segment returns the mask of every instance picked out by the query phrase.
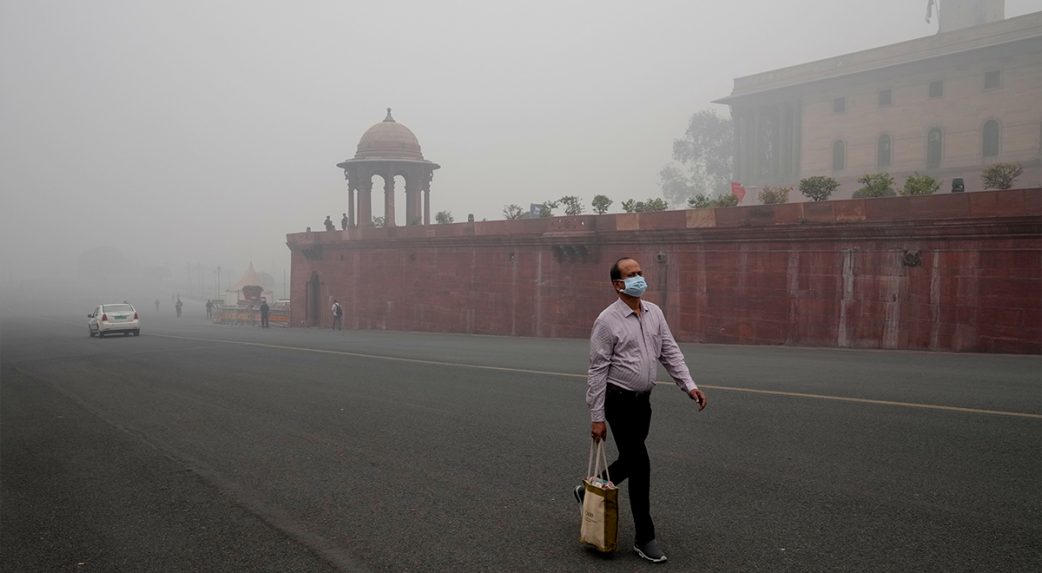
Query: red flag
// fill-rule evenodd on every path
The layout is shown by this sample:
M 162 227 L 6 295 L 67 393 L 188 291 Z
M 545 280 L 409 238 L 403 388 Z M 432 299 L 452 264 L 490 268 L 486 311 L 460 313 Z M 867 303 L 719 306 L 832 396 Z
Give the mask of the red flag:
M 731 186 L 731 194 L 737 197 L 739 204 L 743 201 L 746 194 L 746 190 L 742 184 L 736 181 L 732 181 Z

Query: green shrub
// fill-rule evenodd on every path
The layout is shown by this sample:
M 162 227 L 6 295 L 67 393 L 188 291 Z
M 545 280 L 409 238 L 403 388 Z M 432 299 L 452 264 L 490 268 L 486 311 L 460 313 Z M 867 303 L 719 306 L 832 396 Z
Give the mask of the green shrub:
M 719 195 L 715 197 L 710 196 L 700 193 L 688 199 L 688 204 L 689 208 L 706 208 L 729 207 L 737 206 L 739 202 L 737 197 L 732 194 Z
M 867 198 L 888 197 L 897 196 L 893 188 L 894 182 L 894 178 L 886 172 L 871 174 L 867 174 L 861 177 L 857 181 L 864 186 L 853 193 L 853 198 Z
M 788 202 L 789 198 L 789 194 L 792 190 L 791 186 L 787 187 L 781 186 L 766 186 L 759 192 L 758 197 L 762 204 L 783 204 Z
M 982 178 L 986 189 L 1006 190 L 1012 188 L 1016 180 L 1023 172 L 1022 166 L 1018 163 L 997 163 L 986 167 L 982 173 Z
M 900 191 L 901 196 L 929 195 L 934 193 L 939 190 L 940 186 L 939 181 L 928 175 L 922 175 L 916 172 L 907 178 L 903 187 Z
M 892 197 L 896 196 L 899 194 L 892 189 L 884 189 L 880 190 L 874 189 L 863 188 L 857 190 L 852 194 L 852 198 L 856 199 L 869 198 Z
M 636 201 L 632 199 L 623 202 L 622 205 L 624 211 L 628 213 L 658 212 L 667 210 L 669 205 L 663 198 L 653 198 L 646 201 Z
M 839 183 L 831 177 L 825 176 L 813 176 L 801 180 L 799 184 L 800 193 L 816 202 L 824 201 L 839 187 Z

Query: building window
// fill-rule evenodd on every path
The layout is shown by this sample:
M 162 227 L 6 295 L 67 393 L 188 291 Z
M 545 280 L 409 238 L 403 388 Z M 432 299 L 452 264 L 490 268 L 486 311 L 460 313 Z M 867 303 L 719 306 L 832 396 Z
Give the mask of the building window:
M 892 90 L 890 89 L 880 90 L 878 96 L 878 104 L 880 107 L 884 107 L 892 105 Z
M 891 139 L 889 135 L 883 135 L 879 137 L 877 145 L 877 166 L 880 168 L 884 168 L 889 166 L 891 161 Z
M 927 167 L 932 169 L 940 166 L 942 155 L 942 131 L 938 128 L 933 128 L 928 132 L 927 143 Z
M 1000 134 L 999 125 L 996 120 L 990 120 L 984 124 L 982 131 L 982 151 L 983 157 L 988 158 L 999 156 L 999 148 Z
M 845 143 L 842 141 L 835 141 L 832 148 L 833 152 L 833 171 L 842 171 L 845 167 Z
M 833 99 L 833 112 L 838 114 L 839 113 L 844 113 L 846 110 L 846 97 L 840 97 Z
M 930 98 L 939 98 L 943 96 L 943 80 L 937 80 L 930 82 L 929 87 L 928 94 Z
M 985 72 L 984 85 L 985 90 L 992 89 L 1000 87 L 1001 77 L 1000 70 L 991 70 Z

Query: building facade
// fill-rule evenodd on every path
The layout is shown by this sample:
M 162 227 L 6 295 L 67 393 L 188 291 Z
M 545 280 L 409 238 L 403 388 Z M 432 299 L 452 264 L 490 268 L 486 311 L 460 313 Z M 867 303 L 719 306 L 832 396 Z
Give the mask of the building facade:
M 942 10 L 942 32 L 932 36 L 736 79 L 732 95 L 717 101 L 730 106 L 735 128 L 735 179 L 748 187 L 796 185 L 801 178 L 822 174 L 833 177 L 842 185 L 833 198 L 847 198 L 860 187 L 856 180 L 865 174 L 886 172 L 895 177 L 898 188 L 913 173 L 932 175 L 947 192 L 953 179 L 963 178 L 967 192 L 984 189 L 981 173 L 986 166 L 1000 162 L 1019 162 L 1024 170 L 1017 187 L 1038 187 L 1042 176 L 1042 12 L 958 29 L 946 21 Z M 976 24 L 957 3 L 948 8 L 950 19 Z M 1001 11 L 989 5 L 984 17 L 1001 17 Z

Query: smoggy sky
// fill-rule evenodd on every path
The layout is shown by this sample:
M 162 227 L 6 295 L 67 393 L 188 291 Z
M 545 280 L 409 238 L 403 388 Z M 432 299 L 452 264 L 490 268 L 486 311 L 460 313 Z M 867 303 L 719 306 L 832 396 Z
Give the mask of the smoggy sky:
M 683 135 L 689 115 L 704 108 L 728 109 L 709 102 L 731 93 L 733 78 L 932 34 L 938 24 L 924 22 L 927 0 L 582 1 L 266 1 L 179 0 L 175 2 L 8 0 L 0 1 L 0 260 L 5 280 L 63 275 L 85 250 L 108 245 L 176 272 L 194 263 L 243 269 L 249 261 L 280 279 L 289 262 L 285 233 L 321 228 L 324 216 L 346 212 L 346 184 L 335 164 L 354 155 L 359 136 L 392 106 L 395 118 L 418 135 L 425 157 L 442 165 L 432 182 L 431 209 L 451 211 L 457 221 L 502 219 L 502 208 L 578 194 L 586 206 L 596 193 L 621 201 L 659 196 L 658 171 L 671 160 L 672 140 Z M 1042 9 L 1042 0 L 1007 0 L 1007 18 Z M 404 217 L 404 193 L 397 199 L 399 219 Z M 383 215 L 377 191 L 373 214 Z

